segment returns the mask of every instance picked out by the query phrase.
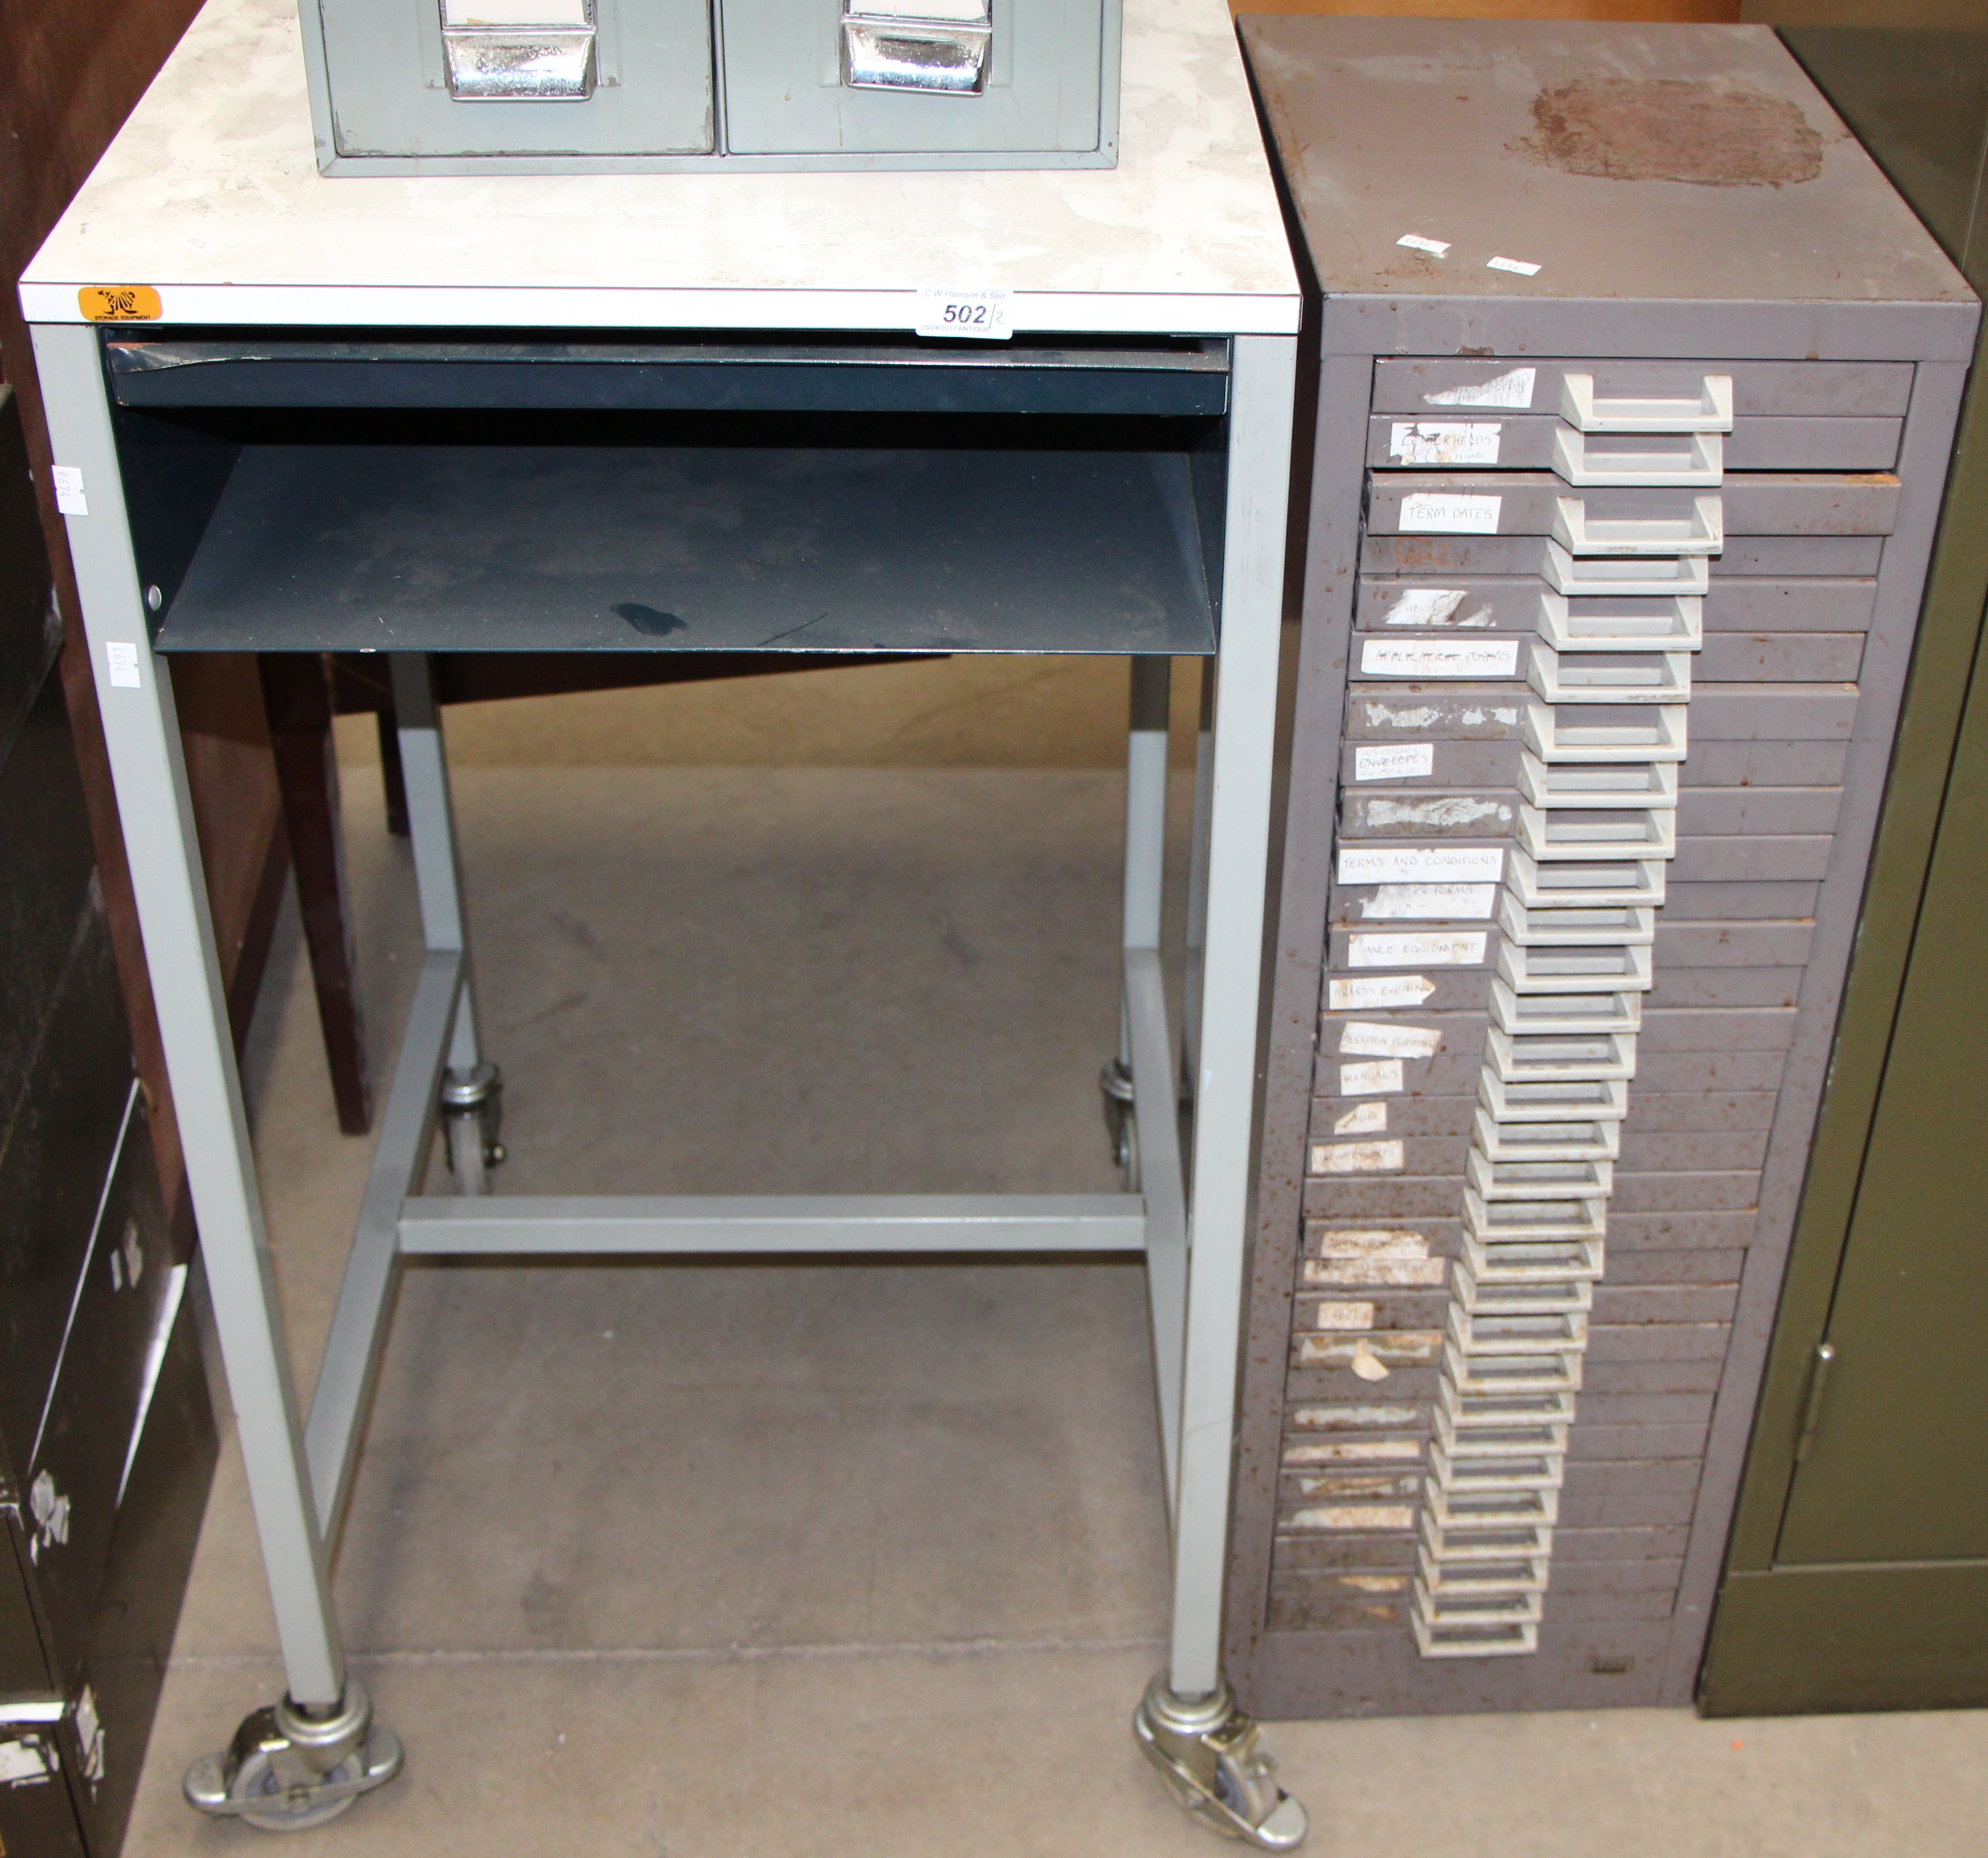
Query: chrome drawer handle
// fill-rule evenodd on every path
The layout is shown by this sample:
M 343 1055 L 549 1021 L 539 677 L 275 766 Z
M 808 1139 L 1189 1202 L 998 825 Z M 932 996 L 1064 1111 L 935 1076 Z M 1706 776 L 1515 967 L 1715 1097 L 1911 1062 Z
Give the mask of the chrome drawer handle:
M 845 6 L 841 32 L 843 82 L 850 87 L 902 90 L 938 95 L 979 95 L 988 81 L 992 33 L 987 0 L 917 0 L 916 10 L 898 11 L 887 3 L 867 4 L 858 0 Z
M 592 96 L 597 80 L 597 29 L 593 0 L 440 0 L 447 89 L 452 100 L 466 102 L 583 102 Z

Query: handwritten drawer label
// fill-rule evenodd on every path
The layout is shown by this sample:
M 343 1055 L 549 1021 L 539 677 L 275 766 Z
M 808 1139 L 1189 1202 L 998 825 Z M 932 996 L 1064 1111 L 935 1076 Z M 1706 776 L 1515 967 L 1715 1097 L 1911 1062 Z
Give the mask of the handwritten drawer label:
M 1531 406 L 1537 373 L 1533 367 L 1513 369 L 1483 382 L 1466 384 L 1423 395 L 1424 404 L 1445 407 L 1468 406 L 1521 410 Z
M 1499 458 L 1501 424 L 1395 423 L 1392 425 L 1390 445 L 1391 459 L 1405 465 L 1437 466 L 1495 465 Z
M 1438 1028 L 1382 1021 L 1348 1021 L 1341 1025 L 1338 1054 L 1344 1056 L 1423 1059 L 1433 1056 L 1442 1044 L 1442 1033 Z
M 1485 959 L 1488 939 L 1488 932 L 1400 932 L 1391 933 L 1354 933 L 1349 937 L 1349 965 L 1354 967 L 1395 967 L 1410 963 L 1432 966 L 1465 966 L 1480 964 Z
M 1314 1144 L 1311 1149 L 1311 1172 L 1316 1175 L 1368 1172 L 1401 1172 L 1405 1167 L 1405 1144 L 1399 1139 Z
M 1355 747 L 1354 756 L 1354 777 L 1357 782 L 1424 777 L 1433 773 L 1434 750 L 1432 743 Z
M 1502 500 L 1501 496 L 1435 492 L 1412 492 L 1401 499 L 1398 522 L 1399 530 L 1405 533 L 1462 533 L 1496 534 L 1498 530 Z
M 1340 1135 L 1384 1133 L 1388 1127 L 1388 1108 L 1383 1102 L 1363 1102 L 1341 1114 L 1334 1122 L 1333 1133 Z
M 1516 638 L 1476 641 L 1442 639 L 1395 640 L 1369 636 L 1364 642 L 1361 667 L 1362 675 L 1425 679 L 1509 679 L 1516 675 L 1519 641 Z
M 1374 897 L 1364 902 L 1361 912 L 1364 921 L 1415 920 L 1463 921 L 1489 918 L 1496 909 L 1496 885 L 1488 884 L 1405 884 L 1379 885 Z
M 1466 883 L 1496 883 L 1503 876 L 1503 848 L 1443 845 L 1383 846 L 1342 844 L 1337 854 L 1337 878 L 1342 885 L 1411 882 Z
M 1435 983 L 1420 974 L 1382 976 L 1330 977 L 1327 986 L 1328 1010 L 1363 1010 L 1393 1007 L 1419 1007 L 1436 991 Z
M 1400 1093 L 1405 1088 L 1402 1061 L 1398 1058 L 1341 1064 L 1339 1068 L 1339 1095 L 1351 1096 Z

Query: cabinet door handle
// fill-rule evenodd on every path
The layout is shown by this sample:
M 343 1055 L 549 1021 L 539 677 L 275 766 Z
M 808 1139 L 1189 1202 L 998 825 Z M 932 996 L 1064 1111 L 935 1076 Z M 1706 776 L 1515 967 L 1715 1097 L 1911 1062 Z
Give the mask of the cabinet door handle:
M 1808 1457 L 1821 1423 L 1830 1369 L 1837 1355 L 1833 1343 L 1824 1342 L 1817 1346 L 1812 1360 L 1810 1374 L 1794 1457 L 1794 1462 L 1799 1466 Z

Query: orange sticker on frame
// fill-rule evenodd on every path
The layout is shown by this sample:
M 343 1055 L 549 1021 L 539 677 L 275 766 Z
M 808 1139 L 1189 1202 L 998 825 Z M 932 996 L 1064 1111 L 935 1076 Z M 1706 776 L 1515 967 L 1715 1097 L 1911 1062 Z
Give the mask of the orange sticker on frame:
M 154 287 L 134 285 L 84 287 L 78 292 L 79 305 L 85 318 L 93 322 L 121 322 L 160 320 L 163 313 L 159 293 Z

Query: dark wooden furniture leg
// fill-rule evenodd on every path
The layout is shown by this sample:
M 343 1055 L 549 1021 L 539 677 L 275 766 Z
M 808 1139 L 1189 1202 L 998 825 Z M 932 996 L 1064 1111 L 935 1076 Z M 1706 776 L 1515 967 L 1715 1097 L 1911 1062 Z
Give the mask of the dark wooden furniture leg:
M 336 761 L 331 730 L 333 709 L 329 661 L 318 654 L 265 654 L 259 659 L 262 685 L 326 1051 L 340 1129 L 348 1135 L 365 1134 L 370 1124 L 370 1091 L 353 946 L 344 901 L 347 890 Z

